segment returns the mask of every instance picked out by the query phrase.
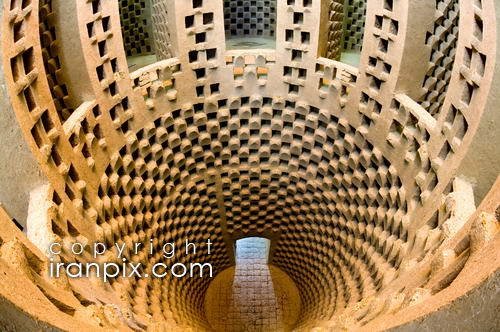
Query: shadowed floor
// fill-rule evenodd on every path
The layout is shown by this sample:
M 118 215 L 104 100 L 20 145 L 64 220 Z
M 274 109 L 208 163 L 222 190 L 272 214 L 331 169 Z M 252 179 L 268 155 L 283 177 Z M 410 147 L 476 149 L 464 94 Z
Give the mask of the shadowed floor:
M 276 42 L 274 38 L 256 37 L 243 37 L 237 38 L 226 38 L 226 50 L 243 49 L 275 49 L 276 45 Z
M 221 272 L 212 282 L 207 292 L 205 302 L 205 310 L 208 321 L 215 331 L 290 331 L 298 316 L 300 308 L 300 301 L 298 291 L 292 280 L 282 271 L 277 267 L 267 264 L 267 258 L 269 249 L 268 240 L 259 238 L 247 238 L 238 241 L 236 251 L 236 266 Z

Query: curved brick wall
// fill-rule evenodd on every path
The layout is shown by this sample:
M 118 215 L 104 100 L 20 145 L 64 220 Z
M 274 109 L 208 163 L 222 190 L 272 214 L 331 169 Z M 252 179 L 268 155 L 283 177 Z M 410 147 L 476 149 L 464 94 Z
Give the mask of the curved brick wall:
M 97 327 L 210 329 L 202 306 L 209 279 L 114 279 L 108 284 L 86 280 L 46 280 L 47 259 L 42 253 L 50 240 L 133 243 L 154 239 L 158 250 L 166 239 L 213 239 L 212 255 L 200 249 L 194 259 L 211 261 L 218 272 L 234 264 L 233 242 L 241 237 L 262 236 L 271 239 L 271 262 L 287 273 L 297 285 L 301 300 L 301 312 L 295 328 L 305 330 L 315 327 L 326 329 L 402 324 L 407 313 L 418 308 L 415 319 L 447 304 L 438 300 L 451 289 L 455 291 L 449 302 L 465 293 L 497 270 L 499 261 L 491 247 L 498 244 L 496 207 L 493 198 L 498 196 L 498 184 L 493 187 L 486 202 L 476 212 L 471 186 L 455 172 L 467 153 L 489 98 L 497 54 L 495 44 L 497 32 L 494 1 L 461 2 L 459 12 L 452 2 L 377 0 L 368 4 L 361 66 L 356 68 L 318 56 L 321 8 L 332 8 L 333 2 L 277 0 L 276 50 L 225 50 L 222 2 L 173 0 L 166 1 L 169 11 L 154 34 L 169 33 L 156 47 L 163 60 L 129 74 L 121 35 L 118 3 L 104 0 L 63 2 L 33 1 L 5 1 L 2 22 L 2 60 L 11 101 L 26 140 L 51 184 L 41 192 L 37 218 L 28 223 L 28 237 L 37 247 L 11 227 L 7 216 L 2 215 L 2 223 L 9 224 L 0 234 L 1 268 L 10 271 L 30 287 L 34 309 L 15 296 L 21 291 L 12 287 L 0 295 L 28 315 L 65 330 L 69 323 L 89 330 Z M 161 258 L 141 252 L 127 257 L 150 267 Z M 482 272 L 473 274 L 470 267 L 481 256 Z M 465 278 L 473 281 L 457 290 L 452 284 Z M 453 64 L 439 56 L 441 50 L 454 59 Z M 446 95 L 437 97 L 429 93 L 439 87 Z M 66 47 L 71 40 L 79 40 L 78 47 Z M 442 18 L 454 14 L 461 18 L 451 21 Z M 60 257 L 67 262 L 75 259 L 65 253 Z M 81 260 L 92 260 L 87 253 Z
M 151 11 L 152 1 L 119 0 L 119 7 L 120 17 L 125 51 L 128 56 L 149 54 L 153 52 L 153 37 L 151 26 L 152 28 L 152 16 Z

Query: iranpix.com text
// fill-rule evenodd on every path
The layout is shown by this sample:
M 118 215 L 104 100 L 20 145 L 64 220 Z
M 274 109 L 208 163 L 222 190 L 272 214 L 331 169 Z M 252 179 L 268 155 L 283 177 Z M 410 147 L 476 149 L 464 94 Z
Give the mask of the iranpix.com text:
M 53 278 L 59 278 L 63 272 L 70 278 L 85 278 L 94 277 L 101 278 L 106 283 L 112 278 L 147 278 L 151 277 L 158 278 L 175 277 L 173 278 L 194 277 L 212 277 L 213 271 L 211 263 L 203 262 L 187 262 L 190 256 L 205 257 L 211 253 L 211 247 L 213 243 L 209 239 L 205 242 L 195 244 L 186 239 L 185 241 L 167 242 L 161 245 L 151 239 L 148 243 L 134 243 L 128 246 L 124 243 L 114 243 L 111 247 L 101 242 L 86 244 L 75 242 L 69 244 L 56 242 L 49 245 L 48 252 L 50 257 L 49 276 Z M 153 258 L 140 261 L 128 258 L 137 256 Z M 75 257 L 74 261 L 69 262 L 68 257 Z M 184 262 L 170 262 L 178 259 Z

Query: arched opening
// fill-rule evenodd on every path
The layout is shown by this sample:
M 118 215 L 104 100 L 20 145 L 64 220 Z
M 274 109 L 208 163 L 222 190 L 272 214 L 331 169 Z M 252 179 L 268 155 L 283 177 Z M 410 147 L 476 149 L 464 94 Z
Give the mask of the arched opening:
M 269 262 L 269 256 L 271 241 L 265 238 L 259 237 L 250 237 L 246 238 L 240 239 L 235 242 L 235 255 L 236 265 L 244 265 L 248 263 L 248 260 L 258 260 L 259 263 L 266 264 Z
M 226 41 L 226 49 L 250 49 L 275 48 L 276 22 L 276 0 L 242 1 L 244 0 L 224 0 L 224 18 Z
M 341 61 L 350 65 L 357 66 L 359 65 L 365 27 L 366 10 L 367 2 L 366 0 L 344 0 L 344 15 L 342 33 L 342 46 Z
M 152 7 L 156 5 L 156 2 L 152 0 L 141 1 L 125 0 L 120 0 L 118 4 L 122 36 L 124 49 L 128 64 L 129 70 L 134 71 L 153 63 L 157 61 L 154 44 L 157 36 L 153 36 L 153 26 Z M 111 24 L 108 19 L 104 24 L 104 27 Z

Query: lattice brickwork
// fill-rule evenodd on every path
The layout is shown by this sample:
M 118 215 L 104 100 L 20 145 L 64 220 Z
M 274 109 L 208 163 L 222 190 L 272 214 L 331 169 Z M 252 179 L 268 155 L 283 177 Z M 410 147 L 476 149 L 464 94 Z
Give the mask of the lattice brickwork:
M 229 36 L 236 36 L 240 37 L 247 36 L 252 36 L 275 37 L 276 12 L 276 0 L 256 0 L 252 1 L 246 0 L 224 0 L 224 18 L 226 33 Z
M 168 6 L 166 2 L 161 0 L 152 0 L 151 8 L 152 14 L 152 28 L 153 38 L 155 53 L 158 59 L 162 60 L 170 58 L 173 56 L 173 51 L 171 38 L 169 24 L 168 10 Z
M 345 13 L 344 23 L 343 50 L 347 51 L 348 50 L 360 51 L 362 47 L 363 40 L 365 27 L 366 7 L 366 0 L 348 0 L 343 4 L 346 8 Z
M 458 38 L 459 26 L 459 1 L 436 1 L 436 20 L 432 31 L 427 36 L 427 44 L 432 47 L 432 51 L 428 70 L 423 85 L 424 93 L 421 104 L 426 109 L 433 115 L 437 115 L 443 105 L 449 85 L 452 73 Z
M 328 32 L 328 38 L 326 56 L 327 58 L 332 59 L 339 60 L 342 49 L 342 34 L 343 30 L 344 10 L 344 6 L 343 1 L 339 0 L 330 0 L 329 10 L 328 25 L 329 25 Z
M 151 19 L 151 0 L 143 0 L 139 1 L 131 0 L 120 0 L 119 2 L 121 26 L 122 30 L 125 51 L 128 56 L 150 54 L 153 50 L 152 43 Z

